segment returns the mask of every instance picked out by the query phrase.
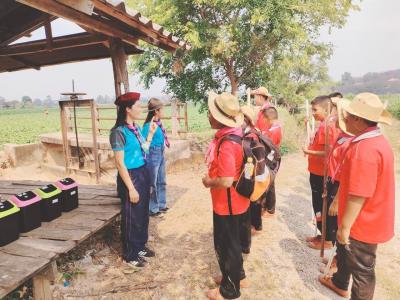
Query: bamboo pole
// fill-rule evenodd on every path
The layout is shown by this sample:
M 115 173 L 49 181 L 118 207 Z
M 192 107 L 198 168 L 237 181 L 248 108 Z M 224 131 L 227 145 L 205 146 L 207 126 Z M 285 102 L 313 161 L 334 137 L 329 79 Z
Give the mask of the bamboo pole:
M 328 169 L 328 163 L 327 159 L 329 151 L 330 151 L 329 138 L 329 125 L 331 114 L 331 106 L 329 101 L 328 104 L 328 114 L 327 118 L 325 122 L 325 143 L 324 147 L 325 151 L 324 162 L 324 171 L 323 192 L 323 196 L 322 219 L 322 225 L 321 240 L 320 257 L 324 257 L 324 249 L 326 237 L 326 230 L 327 206 L 328 197 L 327 192 L 327 183 L 328 175 L 327 177 Z

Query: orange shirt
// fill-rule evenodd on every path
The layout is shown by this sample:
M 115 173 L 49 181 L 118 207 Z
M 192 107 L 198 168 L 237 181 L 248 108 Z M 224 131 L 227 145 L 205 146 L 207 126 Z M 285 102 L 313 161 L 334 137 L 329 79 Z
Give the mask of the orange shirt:
M 394 235 L 395 192 L 394 165 L 394 156 L 390 145 L 384 136 L 380 136 L 374 137 L 351 143 L 345 157 L 341 170 L 339 196 L 338 219 L 338 225 L 340 226 L 348 197 L 350 195 L 366 198 L 363 207 L 351 229 L 350 236 L 355 239 L 362 242 L 374 244 L 388 242 Z
M 270 138 L 275 146 L 279 149 L 282 139 L 282 129 L 281 125 L 277 122 L 274 123 L 270 125 L 272 126 L 265 132 L 262 133 L 264 134 Z
M 352 138 L 353 137 L 349 135 L 342 132 L 341 132 L 328 157 L 328 175 L 331 179 L 335 181 L 339 181 L 340 177 L 340 168 L 342 163 L 348 147 Z
M 219 148 L 219 155 L 217 155 L 218 146 L 215 147 L 214 157 L 209 168 L 209 174 L 210 178 L 225 177 L 234 177 L 235 181 L 239 179 L 243 161 L 243 154 L 241 145 L 229 140 L 225 140 Z M 227 189 L 213 189 L 212 187 L 211 192 L 214 212 L 219 215 L 229 215 L 229 210 L 227 193 Z M 232 214 L 235 215 L 241 214 L 246 212 L 250 204 L 250 200 L 238 194 L 234 188 L 230 187 Z M 222 137 L 226 135 L 226 130 L 222 129 L 216 133 L 216 145 L 218 145 Z M 237 135 L 242 136 L 242 129 L 238 128 L 234 134 Z
M 312 155 L 308 155 L 308 171 L 315 175 L 324 176 L 324 169 L 325 157 L 321 156 Z M 319 127 L 316 132 L 311 144 L 309 146 L 308 150 L 321 151 L 325 151 L 325 122 L 321 122 Z M 329 141 L 329 145 L 333 146 L 338 137 L 339 133 L 339 129 L 337 129 L 334 121 L 329 121 L 328 123 Z
M 268 102 L 263 105 L 258 113 L 256 124 L 256 127 L 262 132 L 266 131 L 269 129 L 271 125 L 268 119 L 264 116 L 264 112 L 267 108 L 271 107 L 271 104 Z

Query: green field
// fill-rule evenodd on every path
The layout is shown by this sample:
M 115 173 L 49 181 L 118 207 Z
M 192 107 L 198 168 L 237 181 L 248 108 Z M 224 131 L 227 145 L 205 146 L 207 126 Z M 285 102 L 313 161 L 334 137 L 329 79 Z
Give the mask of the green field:
M 33 108 L 31 109 L 6 109 L 0 110 L 0 149 L 6 143 L 13 143 L 20 144 L 37 142 L 40 134 L 60 131 L 60 114 L 58 108 L 49 109 L 46 116 L 44 108 Z M 206 114 L 200 114 L 196 106 L 188 105 L 189 132 L 207 132 L 209 128 Z M 100 110 L 100 117 L 115 117 L 115 110 Z M 101 121 L 100 128 L 111 128 L 115 121 Z M 78 120 L 78 126 L 85 127 L 90 127 L 90 120 Z M 77 116 L 89 116 L 89 111 L 77 111 Z M 170 130 L 170 121 L 165 121 L 166 128 Z M 169 108 L 166 108 L 165 114 L 170 115 Z M 108 131 L 102 131 L 102 135 L 108 135 Z M 80 129 L 83 132 L 88 130 Z M 183 119 L 181 125 L 184 126 Z

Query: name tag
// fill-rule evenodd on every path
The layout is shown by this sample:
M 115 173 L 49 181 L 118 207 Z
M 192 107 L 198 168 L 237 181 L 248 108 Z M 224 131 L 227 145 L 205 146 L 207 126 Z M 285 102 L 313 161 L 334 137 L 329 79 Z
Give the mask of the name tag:
M 58 203 L 59 201 L 57 197 L 56 199 L 52 200 L 52 204 Z

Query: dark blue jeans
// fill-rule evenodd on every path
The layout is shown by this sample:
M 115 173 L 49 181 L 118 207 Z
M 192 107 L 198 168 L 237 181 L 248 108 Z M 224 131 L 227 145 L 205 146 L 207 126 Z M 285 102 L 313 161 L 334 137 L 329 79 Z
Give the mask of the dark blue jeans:
M 147 168 L 149 172 L 151 188 L 150 201 L 149 209 L 150 213 L 157 213 L 162 209 L 166 208 L 166 173 L 165 169 L 164 146 L 152 146 L 149 150 L 148 160 L 147 164 Z
M 139 168 L 128 170 L 132 182 L 139 195 L 139 203 L 134 203 L 130 202 L 129 193 L 119 174 L 117 178 L 117 188 L 118 194 L 121 200 L 121 236 L 124 260 L 128 262 L 133 260 L 137 260 L 139 251 L 143 250 L 148 240 L 149 213 L 148 209 L 149 205 L 150 189 L 150 183 L 147 168 L 144 166 Z

